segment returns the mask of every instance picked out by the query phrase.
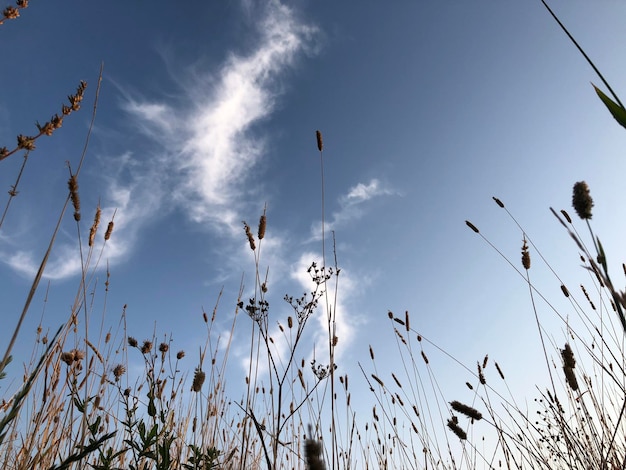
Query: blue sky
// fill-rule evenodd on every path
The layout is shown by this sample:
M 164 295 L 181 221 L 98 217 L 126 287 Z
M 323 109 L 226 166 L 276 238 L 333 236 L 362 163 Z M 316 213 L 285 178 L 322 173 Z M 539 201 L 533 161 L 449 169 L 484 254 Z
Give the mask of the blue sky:
M 53 137 L 40 140 L 28 163 L 21 190 L 0 233 L 0 272 L 5 324 L 0 336 L 3 345 L 16 320 L 66 194 L 67 159 L 76 167 L 85 140 L 101 61 L 104 73 L 96 122 L 80 180 L 85 234 L 99 200 L 106 220 L 115 212 L 116 227 L 96 274 L 100 303 L 107 262 L 111 274 L 105 323 L 116 326 L 124 303 L 127 307 L 128 333 L 140 338 L 171 333 L 178 348 L 193 350 L 203 343 L 201 309 L 211 312 L 223 286 L 217 321 L 224 334 L 229 330 L 242 274 L 247 293 L 253 285 L 254 261 L 240 222 L 245 219 L 254 229 L 266 203 L 269 226 L 260 263 L 262 272 L 269 266 L 269 301 L 276 321 L 290 312 L 281 297 L 307 289 L 305 267 L 320 254 L 320 164 L 315 142 L 316 128 L 324 134 L 326 225 L 335 230 L 340 268 L 338 330 L 341 371 L 360 381 L 357 361 L 368 363 L 368 344 L 389 361 L 396 357 L 386 311 L 411 312 L 412 326 L 470 366 L 487 353 L 504 367 L 511 384 L 532 395 L 535 383 L 526 371 L 542 359 L 526 286 L 513 270 L 464 225 L 467 218 L 517 264 L 523 235 L 490 198 L 499 196 L 562 275 L 575 286 L 585 278 L 575 248 L 547 208 L 569 209 L 573 182 L 587 180 L 596 203 L 593 222 L 617 268 L 625 258 L 621 197 L 626 137 L 594 94 L 590 82 L 601 83 L 539 2 L 395 2 L 392 8 L 379 2 L 284 2 L 271 1 L 191 2 L 175 9 L 169 1 L 37 3 L 1 28 L 4 67 L 0 80 L 0 138 L 9 148 L 18 133 L 32 133 L 34 120 L 46 120 L 83 78 L 89 85 L 82 111 L 69 117 Z M 626 66 L 623 59 L 625 5 L 619 2 L 554 2 L 553 7 L 617 90 L 626 90 Z M 51 330 L 66 319 L 77 287 L 79 268 L 75 225 L 68 214 L 41 287 L 19 339 L 16 357 L 26 362 L 40 317 Z M 442 357 L 438 370 L 452 400 L 469 378 Z M 537 261 L 532 276 L 547 296 L 561 302 L 559 285 Z M 246 318 L 239 318 L 231 370 L 245 362 Z M 0 187 L 10 188 L 22 159 L 16 155 L 2 162 Z M 539 308 L 558 343 L 563 339 L 562 327 L 544 305 Z M 303 356 L 324 339 L 322 324 L 311 324 L 314 332 Z

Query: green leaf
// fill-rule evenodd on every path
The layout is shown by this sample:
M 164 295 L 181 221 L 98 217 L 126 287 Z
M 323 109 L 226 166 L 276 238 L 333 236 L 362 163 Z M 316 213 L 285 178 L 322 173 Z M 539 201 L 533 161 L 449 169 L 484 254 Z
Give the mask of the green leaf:
M 592 85 L 599 97 L 608 109 L 612 115 L 622 127 L 626 128 L 626 109 L 625 109 L 610 98 L 592 83 Z

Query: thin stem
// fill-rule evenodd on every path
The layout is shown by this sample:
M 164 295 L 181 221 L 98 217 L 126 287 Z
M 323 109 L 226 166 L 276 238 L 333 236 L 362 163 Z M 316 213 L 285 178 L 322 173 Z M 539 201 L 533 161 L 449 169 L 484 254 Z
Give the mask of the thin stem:
M 583 56 L 596 73 L 612 95 L 616 102 L 619 104 L 622 109 L 626 109 L 618 97 L 602 74 L 589 57 L 571 34 L 548 5 L 545 0 L 541 0 L 543 4 L 548 11 Z

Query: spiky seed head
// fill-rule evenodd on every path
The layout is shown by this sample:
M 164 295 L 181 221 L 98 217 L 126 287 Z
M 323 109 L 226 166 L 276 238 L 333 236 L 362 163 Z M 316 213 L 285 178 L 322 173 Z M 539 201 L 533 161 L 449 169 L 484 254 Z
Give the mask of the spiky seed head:
M 142 343 L 141 351 L 143 354 L 147 354 L 151 351 L 153 344 L 152 342 L 148 340 L 144 340 L 143 345 Z
M 116 382 L 119 381 L 120 377 L 125 373 L 126 369 L 123 364 L 118 364 L 113 370 L 113 372 L 115 379 Z
M 574 184 L 573 191 L 572 204 L 575 210 L 581 219 L 591 219 L 592 215 L 591 210 L 594 204 L 590 194 L 589 187 L 585 181 L 581 181 Z

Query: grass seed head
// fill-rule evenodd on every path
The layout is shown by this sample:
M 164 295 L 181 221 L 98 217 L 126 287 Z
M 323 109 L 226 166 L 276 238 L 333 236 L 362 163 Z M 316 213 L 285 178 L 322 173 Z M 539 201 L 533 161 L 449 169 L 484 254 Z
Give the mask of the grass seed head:
M 589 187 L 585 181 L 575 183 L 573 190 L 572 204 L 579 217 L 584 220 L 593 218 L 591 210 L 594 204 L 590 194 Z
M 312 437 L 312 429 L 309 424 L 308 431 L 308 437 L 305 441 L 305 455 L 306 465 L 308 470 L 325 470 L 325 466 L 322 459 L 322 453 L 323 449 L 319 441 L 318 441 Z
M 531 266 L 531 260 L 530 255 L 528 250 L 528 246 L 526 242 L 526 239 L 524 238 L 522 250 L 522 264 L 525 269 L 525 270 L 529 270 Z
M 109 240 L 113 230 L 114 226 L 114 222 L 112 221 L 111 220 L 108 224 L 107 229 L 104 236 L 105 241 L 107 241 Z
M 198 366 L 195 371 L 191 390 L 194 392 L 200 392 L 206 376 L 199 366 Z
M 266 216 L 264 213 L 260 218 L 258 230 L 258 239 L 261 240 L 264 238 L 266 229 Z
M 250 226 L 244 221 L 243 220 L 244 228 L 251 250 L 253 251 L 256 249 L 255 240 L 250 228 Z
M 479 229 L 469 221 L 467 220 L 465 221 L 467 226 L 472 229 L 475 233 L 479 233 Z
M 476 409 L 455 400 L 449 403 L 452 409 L 460 413 L 461 413 L 470 418 L 477 421 L 482 419 L 482 414 Z
M 68 189 L 69 187 L 71 201 L 74 209 L 74 217 L 75 221 L 79 222 L 81 218 L 80 209 L 80 198 L 78 192 L 78 185 L 76 175 L 72 175 L 68 181 Z
M 324 151 L 323 150 L 323 143 L 322 134 L 318 129 L 316 132 L 317 147 L 320 152 Z

